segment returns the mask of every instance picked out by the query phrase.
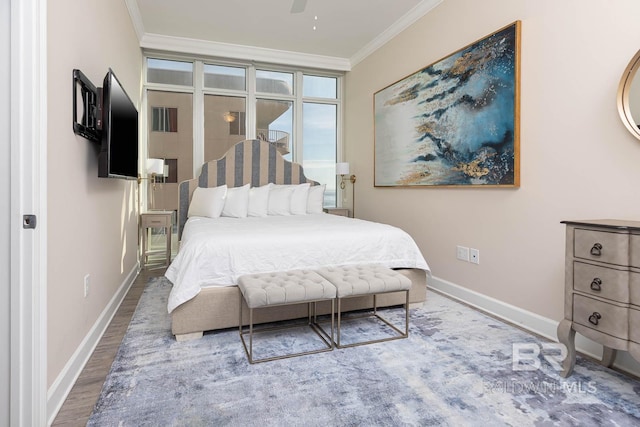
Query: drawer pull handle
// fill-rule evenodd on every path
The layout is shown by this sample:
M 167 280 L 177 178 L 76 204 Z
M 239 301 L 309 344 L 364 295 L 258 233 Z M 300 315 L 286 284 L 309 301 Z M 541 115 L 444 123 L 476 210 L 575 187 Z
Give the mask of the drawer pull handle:
M 596 291 L 601 291 L 602 280 L 599 278 L 594 278 L 590 286 L 591 290 Z
M 596 256 L 601 256 L 601 254 L 603 247 L 600 243 L 595 243 L 591 249 L 590 252 L 591 255 Z
M 598 325 L 599 321 L 599 320 L 602 317 L 600 313 L 596 312 L 595 312 L 590 316 L 589 317 L 589 322 L 594 325 Z

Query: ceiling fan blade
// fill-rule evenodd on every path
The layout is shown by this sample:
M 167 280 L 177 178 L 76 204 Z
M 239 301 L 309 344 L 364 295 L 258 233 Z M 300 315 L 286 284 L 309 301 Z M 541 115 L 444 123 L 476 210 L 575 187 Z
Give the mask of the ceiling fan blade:
M 300 13 L 304 12 L 305 8 L 306 8 L 307 0 L 293 0 L 292 6 L 290 12 L 291 13 Z

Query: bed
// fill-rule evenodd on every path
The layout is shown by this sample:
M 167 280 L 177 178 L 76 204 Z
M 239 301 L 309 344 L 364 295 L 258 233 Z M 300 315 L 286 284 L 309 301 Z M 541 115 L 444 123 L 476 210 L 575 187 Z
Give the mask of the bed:
M 172 319 L 172 332 L 178 341 L 199 338 L 204 332 L 238 326 L 240 298 L 237 280 L 242 274 L 329 266 L 373 263 L 396 269 L 411 279 L 410 304 L 417 304 L 426 301 L 426 280 L 429 268 L 413 239 L 401 229 L 389 225 L 329 214 L 322 211 L 322 195 L 325 187 L 305 177 L 301 165 L 283 159 L 273 144 L 260 140 L 245 140 L 235 145 L 220 159 L 205 163 L 198 178 L 182 182 L 179 187 L 178 231 L 179 251 L 164 275 L 173 283 L 167 307 Z M 306 304 L 261 309 L 256 323 L 306 317 Z M 398 293 L 379 296 L 377 302 L 380 307 L 404 304 L 404 294 Z M 350 298 L 343 310 L 353 310 L 371 307 L 372 297 Z M 215 204 L 221 193 L 225 191 L 224 208 L 215 208 L 213 212 L 201 210 L 203 193 L 208 195 L 206 209 Z M 320 313 L 330 312 L 329 303 L 317 306 Z M 249 207 L 237 201 L 246 199 L 250 193 Z M 263 195 L 268 193 L 269 200 L 262 203 Z

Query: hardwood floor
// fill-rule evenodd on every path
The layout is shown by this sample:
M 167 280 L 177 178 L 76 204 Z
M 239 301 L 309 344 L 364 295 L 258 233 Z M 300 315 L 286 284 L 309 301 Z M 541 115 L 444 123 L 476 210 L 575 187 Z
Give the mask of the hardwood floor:
M 149 278 L 163 275 L 165 271 L 164 267 L 157 269 L 143 269 L 134 282 L 107 329 L 63 404 L 54 421 L 52 426 L 85 426 L 101 391 L 123 337 L 127 329 L 140 297 Z

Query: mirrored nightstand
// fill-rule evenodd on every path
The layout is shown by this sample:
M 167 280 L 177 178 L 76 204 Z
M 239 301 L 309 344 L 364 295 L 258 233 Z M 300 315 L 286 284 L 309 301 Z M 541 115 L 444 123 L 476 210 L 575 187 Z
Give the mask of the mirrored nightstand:
M 149 255 L 161 253 L 165 252 L 165 265 L 168 266 L 171 260 L 171 245 L 172 223 L 173 211 L 149 211 L 140 214 L 140 224 L 142 235 L 142 262 L 144 266 L 149 265 Z M 150 228 L 157 228 L 164 229 L 166 236 L 166 250 L 149 250 L 149 238 L 148 234 Z
M 345 208 L 323 208 L 324 212 L 327 213 L 341 216 L 350 217 L 350 214 L 349 209 Z

